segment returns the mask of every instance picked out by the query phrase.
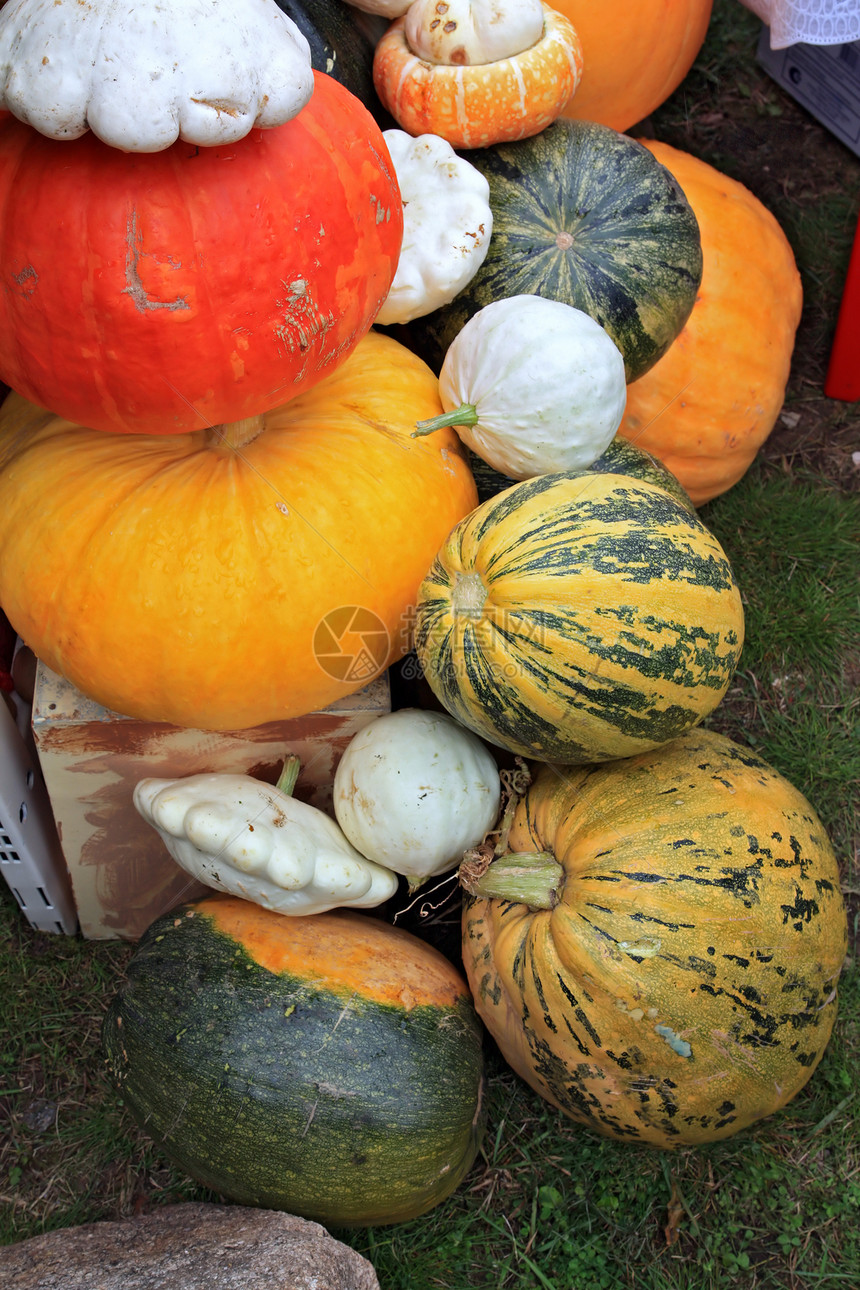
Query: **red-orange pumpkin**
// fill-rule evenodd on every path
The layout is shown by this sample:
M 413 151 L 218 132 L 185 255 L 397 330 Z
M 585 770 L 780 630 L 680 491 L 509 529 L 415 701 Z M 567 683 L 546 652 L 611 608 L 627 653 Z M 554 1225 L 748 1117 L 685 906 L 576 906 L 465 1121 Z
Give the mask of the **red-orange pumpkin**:
M 675 90 L 691 67 L 705 39 L 712 8 L 712 0 L 553 0 L 553 6 L 571 20 L 582 42 L 584 66 L 580 84 L 562 114 L 580 120 L 595 121 L 623 131 L 649 115 Z
M 230 147 L 199 148 L 181 142 L 158 154 L 127 154 L 101 143 L 91 132 L 76 141 L 52 142 L 12 117 L 0 122 L 0 282 L 0 378 L 28 399 L 78 423 L 103 430 L 164 434 L 198 430 L 270 410 L 310 386 L 341 361 L 368 330 L 391 285 L 402 241 L 402 209 L 397 181 L 379 128 L 360 102 L 335 80 L 316 72 L 313 98 L 294 119 L 275 129 L 257 130 Z

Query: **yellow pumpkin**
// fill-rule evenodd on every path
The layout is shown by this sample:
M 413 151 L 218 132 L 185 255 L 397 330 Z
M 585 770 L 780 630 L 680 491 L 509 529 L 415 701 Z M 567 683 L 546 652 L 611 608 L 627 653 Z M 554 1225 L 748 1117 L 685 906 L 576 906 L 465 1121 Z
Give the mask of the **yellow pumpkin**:
M 409 647 L 408 614 L 419 581 L 451 527 L 477 503 L 474 481 L 454 431 L 412 440 L 414 423 L 441 412 L 437 379 L 423 362 L 389 337 L 370 332 L 336 371 L 289 403 L 246 422 L 179 435 L 121 436 L 73 425 L 11 393 L 0 413 L 0 602 L 16 630 L 42 660 L 98 703 L 129 716 L 201 729 L 238 729 L 309 712 L 356 691 Z
M 515 811 L 506 852 L 482 874 L 460 870 L 470 895 L 463 914 L 463 958 L 478 1012 L 512 1068 L 544 1097 L 575 1120 L 609 1137 L 667 1147 L 724 1139 L 785 1105 L 809 1079 L 827 1045 L 837 1012 L 837 984 L 846 950 L 847 922 L 834 851 L 812 806 L 786 779 L 749 749 L 709 730 L 694 730 L 658 750 L 598 767 L 542 766 Z
M 554 7 L 570 19 L 583 45 L 583 72 L 578 88 L 563 110 L 563 115 L 576 119 L 599 122 L 624 132 L 646 117 L 674 91 L 689 71 L 704 41 L 711 16 L 712 0 L 554 0 Z
M 665 354 L 648 372 L 629 386 L 626 410 L 618 434 L 657 457 L 675 474 L 697 506 L 726 491 L 743 476 L 775 424 L 783 404 L 802 303 L 802 285 L 792 249 L 777 219 L 748 189 L 701 160 L 661 142 L 641 140 L 679 182 L 697 218 L 701 234 L 703 270 L 699 293 L 686 325 Z

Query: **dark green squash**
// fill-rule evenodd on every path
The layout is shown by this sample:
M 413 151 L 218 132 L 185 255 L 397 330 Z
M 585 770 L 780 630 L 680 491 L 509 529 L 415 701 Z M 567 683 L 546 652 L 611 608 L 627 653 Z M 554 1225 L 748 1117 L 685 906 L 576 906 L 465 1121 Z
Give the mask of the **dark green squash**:
M 697 220 L 678 183 L 643 145 L 605 125 L 559 119 L 539 134 L 523 141 L 473 150 L 464 155 L 489 180 L 493 230 L 486 258 L 477 274 L 452 303 L 412 322 L 399 337 L 438 372 L 452 339 L 478 310 L 495 300 L 523 293 L 558 299 L 589 314 L 605 328 L 623 354 L 628 383 L 653 367 L 680 332 L 693 308 L 702 274 L 701 240 Z
M 131 960 L 126 983 L 110 1006 L 103 1025 L 103 1045 L 126 1106 L 169 1158 L 199 1182 L 236 1202 L 284 1210 L 333 1226 L 386 1224 L 412 1218 L 438 1204 L 460 1184 L 476 1155 L 484 1123 L 482 1033 L 466 983 L 445 957 L 415 936 L 374 918 L 346 910 L 289 918 L 243 900 L 213 894 L 158 919 L 142 937 Z
M 296 25 L 309 42 L 312 67 L 338 80 L 363 103 L 384 130 L 396 124 L 380 103 L 373 84 L 372 69 L 374 51 L 377 42 L 389 24 L 384 18 L 365 13 L 340 0 L 276 0 L 277 5 Z

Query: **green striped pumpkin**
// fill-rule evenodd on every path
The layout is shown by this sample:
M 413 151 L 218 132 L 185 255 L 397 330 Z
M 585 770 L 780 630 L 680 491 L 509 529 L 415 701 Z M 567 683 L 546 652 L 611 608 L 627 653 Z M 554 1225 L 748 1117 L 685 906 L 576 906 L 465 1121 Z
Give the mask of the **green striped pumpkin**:
M 420 667 L 437 698 L 453 717 L 495 745 L 536 760 L 585 763 L 629 756 L 672 740 L 705 718 L 721 701 L 737 665 L 743 641 L 743 613 L 740 592 L 721 546 L 686 504 L 651 483 L 619 474 L 581 472 L 534 477 L 489 498 L 454 528 L 418 590 L 415 645 Z
M 623 354 L 628 383 L 652 368 L 680 332 L 692 310 L 701 280 L 702 256 L 698 221 L 676 180 L 642 144 L 604 125 L 562 118 L 531 139 L 470 151 L 467 158 L 489 181 L 493 229 L 486 257 L 474 278 L 450 304 L 414 321 L 401 338 L 438 372 L 452 339 L 479 309 L 496 300 L 522 293 L 558 299 L 589 314 L 605 328 Z
M 540 1094 L 581 1124 L 608 1136 L 665 1148 L 726 1138 L 783 1106 L 807 1083 L 828 1042 L 837 1012 L 837 983 L 846 950 L 846 915 L 833 848 L 813 808 L 797 789 L 753 752 L 714 732 L 696 729 L 657 751 L 598 767 L 541 766 L 515 811 L 507 853 L 471 879 L 463 916 L 463 958 L 477 1009 L 509 1064 Z
M 125 984 L 108 1009 L 101 1034 L 108 1060 L 127 1108 L 168 1157 L 193 1178 L 236 1202 L 287 1211 L 333 1226 L 388 1224 L 412 1218 L 438 1204 L 460 1184 L 476 1155 L 484 1125 L 482 1033 L 465 980 L 439 952 L 405 931 L 349 910 L 290 918 L 237 898 L 214 895 L 183 906 L 153 923 L 135 948 Z

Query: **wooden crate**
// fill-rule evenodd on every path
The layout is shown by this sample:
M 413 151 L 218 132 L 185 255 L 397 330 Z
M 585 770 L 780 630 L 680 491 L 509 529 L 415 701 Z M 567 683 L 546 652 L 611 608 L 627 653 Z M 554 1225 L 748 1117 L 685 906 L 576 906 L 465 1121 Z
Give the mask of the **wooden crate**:
M 92 939 L 136 939 L 157 916 L 204 890 L 173 861 L 155 830 L 140 817 L 131 801 L 134 785 L 144 777 L 168 778 L 204 772 L 245 773 L 270 783 L 276 783 L 286 752 L 296 753 L 303 763 L 295 796 L 330 811 L 333 776 L 338 761 L 349 740 L 373 718 L 391 709 L 389 681 L 385 673 L 356 694 L 302 717 L 232 732 L 208 732 L 143 722 L 117 714 L 88 700 L 81 692 L 40 663 L 36 677 L 31 727 L 70 879 L 82 935 Z

